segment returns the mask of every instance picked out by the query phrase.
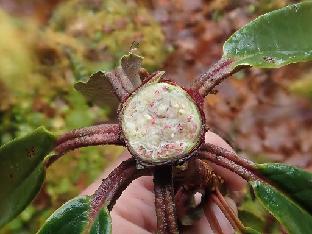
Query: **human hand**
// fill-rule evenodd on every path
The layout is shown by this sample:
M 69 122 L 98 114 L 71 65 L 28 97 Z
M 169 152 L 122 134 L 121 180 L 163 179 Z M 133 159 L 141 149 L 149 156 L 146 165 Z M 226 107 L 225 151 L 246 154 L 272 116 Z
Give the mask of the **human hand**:
M 154 201 L 153 182 L 152 176 L 144 176 L 134 181 L 123 193 L 116 203 L 111 213 L 112 219 L 112 228 L 114 234 L 126 233 L 131 234 L 140 234 L 155 233 L 156 229 L 156 217 Z M 241 190 L 245 186 L 245 181 L 235 174 L 226 169 L 211 163 L 211 165 L 217 174 L 222 177 L 230 190 L 235 191 Z M 215 203 L 209 202 L 207 209 L 210 209 L 210 213 L 215 216 L 224 234 L 230 234 L 235 232 L 229 222 Z M 210 223 L 205 215 L 204 215 L 191 226 L 186 228 L 182 233 L 189 233 L 208 234 L 213 233 Z M 221 138 L 217 135 L 211 132 L 206 132 L 205 141 L 222 147 L 232 151 L 232 148 Z M 129 153 L 127 152 L 113 165 L 101 175 L 101 178 L 105 178 L 110 172 L 114 168 L 122 161 L 130 157 Z M 101 182 L 101 179 L 100 179 L 88 187 L 82 194 L 85 195 L 92 195 Z M 229 204 L 235 211 L 236 208 L 235 203 Z

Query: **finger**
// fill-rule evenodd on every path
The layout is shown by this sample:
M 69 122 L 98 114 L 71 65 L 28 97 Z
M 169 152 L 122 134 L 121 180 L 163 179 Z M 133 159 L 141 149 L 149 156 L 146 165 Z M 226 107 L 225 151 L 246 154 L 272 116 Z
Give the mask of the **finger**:
M 140 234 L 150 234 L 150 232 L 135 224 L 122 217 L 121 217 L 113 211 L 112 213 L 111 211 L 112 223 L 112 234 L 129 233 L 129 234 L 133 233 Z
M 195 234 L 193 233 L 200 234 L 214 234 L 208 221 L 206 217 L 206 216 L 203 215 L 199 220 L 194 223 L 195 224 L 191 226 L 187 226 L 183 227 L 183 229 L 182 233 L 185 234 Z
M 239 191 L 243 189 L 246 184 L 246 181 L 239 176 L 233 172 L 227 169 L 217 165 L 213 163 L 210 163 L 217 175 L 221 176 L 225 181 L 227 187 L 233 191 Z M 213 144 L 224 148 L 228 150 L 233 152 L 233 150 L 221 137 L 214 133 L 210 131 L 208 131 L 205 135 L 205 142 Z
M 154 204 L 154 193 L 149 189 L 153 187 L 152 176 L 145 176 L 147 177 L 142 177 L 133 182 L 123 193 L 116 203 L 113 209 L 113 212 L 121 217 L 143 229 L 151 232 L 155 230 L 156 226 L 156 216 Z M 113 223 L 113 228 L 118 229 L 118 220 L 117 223 Z

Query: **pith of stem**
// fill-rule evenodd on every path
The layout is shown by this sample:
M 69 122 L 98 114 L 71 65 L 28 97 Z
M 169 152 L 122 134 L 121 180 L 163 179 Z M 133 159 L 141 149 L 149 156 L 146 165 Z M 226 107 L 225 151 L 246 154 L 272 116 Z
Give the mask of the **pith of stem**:
M 174 234 L 179 233 L 178 230 L 176 212 L 174 200 L 174 192 L 172 174 L 172 166 L 161 166 L 163 167 L 156 168 L 154 174 L 154 184 L 155 200 L 155 204 L 157 219 L 157 234 Z
M 129 184 L 134 180 L 141 176 L 148 175 L 152 173 L 152 168 L 146 169 L 136 169 L 136 163 L 135 159 L 131 158 L 125 161 L 124 161 L 115 169 L 110 173 L 106 179 L 103 179 L 101 184 L 95 192 L 92 197 L 91 207 L 92 207 L 90 214 L 90 218 L 95 218 L 102 206 L 107 206 L 108 210 L 111 210 L 119 197 Z

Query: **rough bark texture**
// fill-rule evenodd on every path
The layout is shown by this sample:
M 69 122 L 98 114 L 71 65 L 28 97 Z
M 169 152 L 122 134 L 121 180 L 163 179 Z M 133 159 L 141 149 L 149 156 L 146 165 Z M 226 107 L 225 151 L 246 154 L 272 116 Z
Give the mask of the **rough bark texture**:
M 174 172 L 174 176 L 175 184 L 178 187 L 183 186 L 183 187 L 188 189 L 189 190 L 201 190 L 199 189 L 206 190 L 208 188 L 212 189 L 213 187 L 218 186 L 222 183 L 222 179 L 216 176 L 213 170 L 210 165 L 206 162 L 202 160 L 198 159 L 194 159 L 187 162 L 187 163 L 185 167 L 186 168 L 180 167 L 175 168 Z
M 215 144 L 206 143 L 201 146 L 201 150 L 204 150 L 219 156 L 221 156 L 236 163 L 237 164 L 245 168 L 247 168 L 253 170 L 255 169 L 255 163 L 241 156 L 239 156 L 235 153 L 225 149 L 219 146 L 213 145 Z
M 58 139 L 55 146 L 54 150 L 58 155 L 62 155 L 71 150 L 83 147 L 90 146 L 109 144 L 117 144 L 117 145 L 121 144 L 120 136 L 121 130 L 118 124 L 102 124 L 99 125 L 78 129 L 72 131 L 65 134 Z
M 220 59 L 217 63 L 212 66 L 208 71 L 203 74 L 197 79 L 193 85 L 194 88 L 199 89 L 199 93 L 203 96 L 205 96 L 212 92 L 214 88 L 226 78 L 231 75 L 233 71 L 233 67 L 231 66 L 232 62 L 230 59 Z
M 254 174 L 253 174 L 247 169 L 223 157 L 209 152 L 201 151 L 199 152 L 198 153 L 199 157 L 205 160 L 211 161 L 212 162 L 227 169 L 228 169 L 233 172 L 240 176 L 244 179 L 248 181 L 249 181 L 256 178 Z
M 92 210 L 90 214 L 90 218 L 94 218 L 102 206 L 107 206 L 108 210 L 112 209 L 116 201 L 120 196 L 121 194 L 132 181 L 139 177 L 144 175 L 148 175 L 152 173 L 152 171 L 150 168 L 146 169 L 136 169 L 136 163 L 135 159 L 131 158 L 125 161 L 124 161 L 115 169 L 109 174 L 107 178 L 103 180 L 101 184 L 94 194 L 92 200 Z
M 172 178 L 172 166 L 162 166 L 162 167 L 155 169 L 154 178 L 155 205 L 156 209 L 157 221 L 157 234 L 174 234 L 179 233 L 177 224 L 177 220 L 174 199 L 174 192 Z

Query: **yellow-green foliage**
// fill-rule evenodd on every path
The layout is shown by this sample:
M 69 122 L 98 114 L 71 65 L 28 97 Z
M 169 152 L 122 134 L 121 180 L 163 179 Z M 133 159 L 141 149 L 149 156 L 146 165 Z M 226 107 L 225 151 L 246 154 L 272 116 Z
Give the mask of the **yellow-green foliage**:
M 112 63 L 117 58 L 124 54 L 128 51 L 132 43 L 135 41 L 140 43 L 140 52 L 145 58 L 144 60 L 145 66 L 150 67 L 160 66 L 166 56 L 166 49 L 164 36 L 159 25 L 145 8 L 136 4 L 132 1 L 112 0 L 99 1 L 81 0 L 70 0 L 60 6 L 54 14 L 50 22 L 51 28 L 57 31 L 60 31 L 79 39 L 85 48 L 85 56 L 94 63 L 98 63 L 99 66 L 104 61 Z
M 32 54 L 30 47 L 30 43 L 24 35 L 27 29 L 16 20 L 15 20 L 0 9 L 0 75 L 0 80 L 12 90 L 25 92 L 25 87 L 17 86 L 15 82 L 17 81 L 22 84 L 26 84 L 30 79 L 33 65 Z M 27 28 L 30 29 L 31 27 Z

